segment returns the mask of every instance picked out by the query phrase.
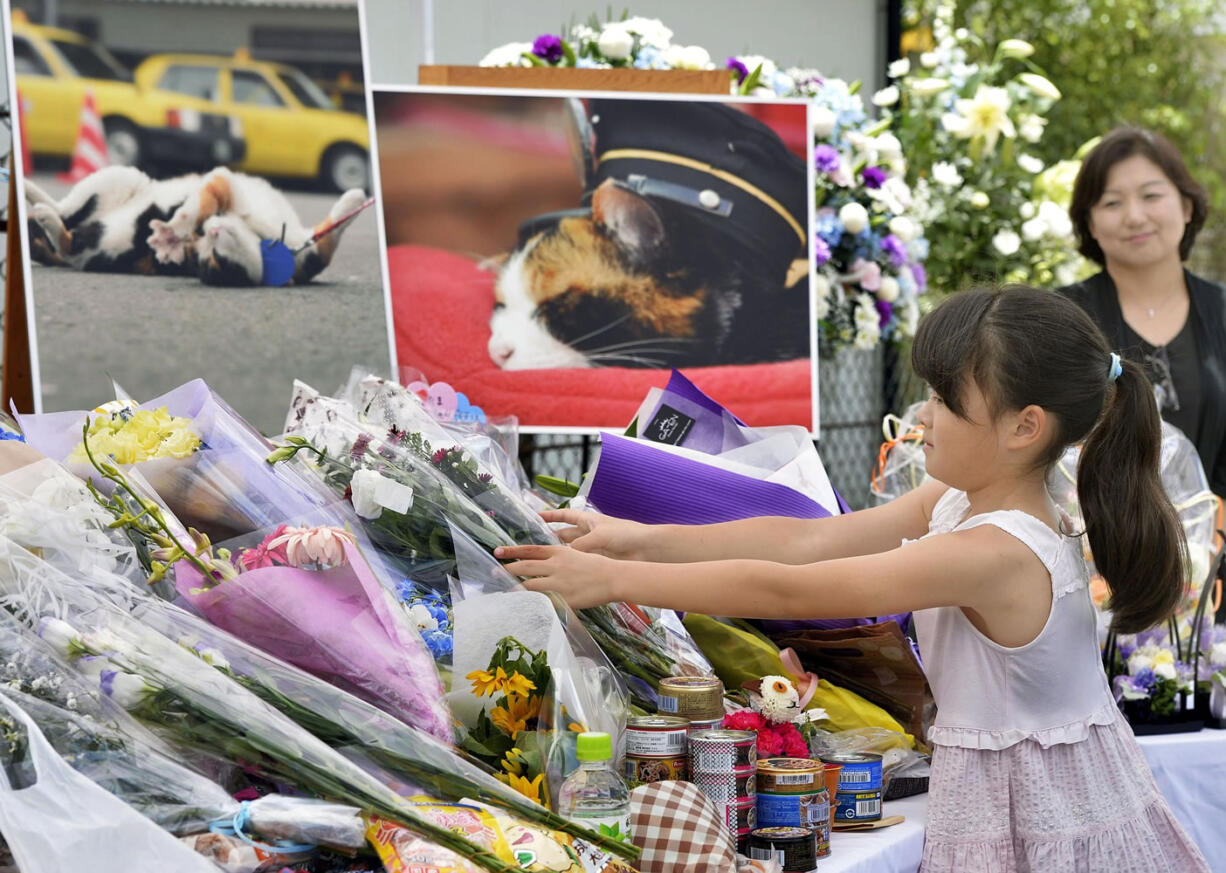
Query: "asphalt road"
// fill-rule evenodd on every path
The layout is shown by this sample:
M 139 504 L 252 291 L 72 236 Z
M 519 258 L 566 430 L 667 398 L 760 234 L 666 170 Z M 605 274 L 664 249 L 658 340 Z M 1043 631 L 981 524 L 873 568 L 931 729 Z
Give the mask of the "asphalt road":
M 38 370 L 44 411 L 92 408 L 113 397 L 112 378 L 137 400 L 148 400 L 191 379 L 202 378 L 248 421 L 267 435 L 281 433 L 295 377 L 328 394 L 345 382 L 355 364 L 389 376 L 390 358 L 375 204 L 349 225 L 331 264 L 309 285 L 278 288 L 219 288 L 204 285 L 196 279 L 88 273 L 34 264 L 32 269 Z M 287 196 L 306 225 L 313 225 L 325 217 L 336 198 L 332 195 L 288 190 Z M 32 180 L 55 198 L 68 189 L 49 175 L 34 174 Z

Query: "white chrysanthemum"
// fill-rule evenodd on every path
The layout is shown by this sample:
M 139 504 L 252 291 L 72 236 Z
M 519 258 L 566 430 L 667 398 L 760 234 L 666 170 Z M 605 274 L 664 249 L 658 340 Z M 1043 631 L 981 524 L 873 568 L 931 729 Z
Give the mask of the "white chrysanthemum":
M 1026 172 L 1033 174 L 1041 172 L 1044 168 L 1043 161 L 1034 156 L 1027 154 L 1022 154 L 1017 157 L 1017 165 Z
M 969 127 L 969 123 L 967 119 L 958 113 L 948 112 L 941 115 L 941 125 L 945 131 L 957 137 L 962 137 Z
M 1042 138 L 1045 126 L 1047 122 L 1044 118 L 1035 114 L 1027 114 L 1020 119 L 1018 125 L 1018 134 L 1024 140 L 1031 143 L 1036 143 Z
M 892 303 L 896 301 L 900 292 L 900 285 L 897 279 L 891 276 L 883 276 L 880 281 L 880 285 L 876 293 L 878 299 L 888 303 Z
M 873 299 L 868 293 L 862 293 L 857 296 L 853 319 L 857 330 L 866 330 L 879 331 L 880 318 Z
M 831 305 L 830 295 L 832 286 L 828 278 L 820 272 L 816 275 L 814 284 L 815 296 L 815 311 L 817 319 L 821 320 L 827 318 L 829 314 Z
M 1021 226 L 1021 235 L 1026 241 L 1035 242 L 1039 240 L 1048 233 L 1049 229 L 1045 220 L 1039 215 L 1024 222 Z
M 1034 203 L 1028 201 L 1021 204 L 1019 208 L 1019 216 L 1024 220 L 1028 220 L 1034 217 L 1037 213 L 1037 208 Z
M 853 343 L 854 347 L 861 350 L 866 350 L 870 351 L 876 347 L 880 338 L 880 333 L 879 328 L 870 329 L 863 328 L 856 331 Z
M 874 93 L 871 99 L 873 104 L 879 107 L 886 107 L 891 106 L 898 102 L 900 95 L 899 90 L 896 86 L 890 85 Z
M 949 88 L 949 84 L 946 79 L 937 77 L 928 77 L 912 81 L 910 86 L 912 94 L 918 97 L 925 98 L 935 96 L 944 92 Z
M 1021 243 L 1021 238 L 1016 232 L 1010 229 L 1004 229 L 996 233 L 992 239 L 992 243 L 995 249 L 1002 255 L 1007 257 L 1013 255 L 1019 250 Z
M 531 62 L 522 56 L 526 52 L 531 52 L 533 47 L 532 43 L 522 42 L 512 42 L 496 48 L 487 53 L 479 62 L 480 67 L 531 66 Z
M 692 46 L 672 45 L 665 52 L 665 60 L 672 69 L 682 69 L 703 70 L 711 68 L 712 64 L 710 56 L 706 49 L 696 45 Z
M 1153 670 L 1155 676 L 1165 679 L 1173 680 L 1177 678 L 1176 666 L 1173 663 L 1163 662 L 1154 665 Z
M 888 226 L 889 231 L 897 237 L 904 243 L 910 242 L 919 236 L 919 228 L 912 220 L 904 216 L 896 216 L 889 221 Z
M 895 159 L 901 157 L 903 151 L 901 143 L 895 135 L 888 132 L 884 132 L 874 138 L 872 144 L 874 149 L 882 156 L 888 159 Z
M 620 60 L 629 56 L 634 47 L 634 35 L 618 21 L 605 26 L 597 41 L 598 49 L 603 56 L 611 60 Z
M 972 208 L 981 209 L 987 208 L 990 204 L 990 198 L 984 191 L 974 191 L 970 196 L 969 201 Z
M 860 204 L 854 201 L 846 204 L 841 208 L 838 214 L 839 218 L 847 232 L 854 235 L 860 233 L 868 226 L 869 218 L 867 210 Z
M 887 73 L 890 78 L 899 78 L 906 75 L 910 72 L 911 66 L 910 60 L 904 57 L 891 62 L 888 68 Z
M 799 693 L 793 684 L 785 676 L 769 675 L 761 678 L 758 706 L 760 713 L 770 721 L 778 723 L 790 723 L 800 714 Z
M 1067 211 L 1057 203 L 1045 199 L 1039 206 L 1038 215 L 1044 219 L 1052 236 L 1058 238 L 1067 238 L 1072 236 L 1074 228 Z
M 814 138 L 823 139 L 832 134 L 837 122 L 837 116 L 830 108 L 823 106 L 810 106 L 810 119 Z
M 953 163 L 943 161 L 933 164 L 931 171 L 932 179 L 937 183 L 943 186 L 952 188 L 960 186 L 964 180 Z
M 661 49 L 669 48 L 674 32 L 660 21 L 662 20 L 636 16 L 628 18 L 618 23 L 631 33 L 639 35 L 642 44 Z
M 938 53 L 934 51 L 925 52 L 920 55 L 920 65 L 927 69 L 935 68 L 940 62 L 940 57 Z

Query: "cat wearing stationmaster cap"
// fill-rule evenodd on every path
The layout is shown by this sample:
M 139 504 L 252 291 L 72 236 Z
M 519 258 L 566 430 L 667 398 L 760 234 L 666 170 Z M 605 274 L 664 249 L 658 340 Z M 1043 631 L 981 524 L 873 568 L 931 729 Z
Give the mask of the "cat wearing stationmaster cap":
M 806 170 L 768 127 L 740 112 L 718 103 L 600 99 L 589 104 L 599 146 L 585 199 L 591 207 L 538 217 L 523 224 L 520 243 L 499 268 L 489 344 L 490 357 L 503 369 L 610 366 L 659 367 L 754 363 L 808 357 L 810 350 L 810 317 L 807 261 L 795 272 L 793 263 L 805 257 Z

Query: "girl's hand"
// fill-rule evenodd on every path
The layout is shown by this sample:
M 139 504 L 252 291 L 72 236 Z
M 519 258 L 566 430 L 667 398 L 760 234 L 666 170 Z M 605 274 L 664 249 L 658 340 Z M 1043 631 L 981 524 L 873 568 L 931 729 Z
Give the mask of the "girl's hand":
M 521 577 L 526 588 L 536 591 L 554 591 L 560 594 L 572 608 L 577 609 L 600 605 L 616 600 L 614 584 L 619 572 L 619 563 L 602 555 L 588 554 L 566 546 L 523 545 L 497 548 L 493 554 L 500 559 L 515 559 L 504 568 L 514 575 Z
M 649 526 L 636 522 L 604 515 L 593 512 L 568 509 L 542 511 L 541 516 L 548 522 L 560 522 L 574 526 L 556 531 L 561 541 L 582 552 L 588 552 L 623 560 L 643 559 L 642 552 Z

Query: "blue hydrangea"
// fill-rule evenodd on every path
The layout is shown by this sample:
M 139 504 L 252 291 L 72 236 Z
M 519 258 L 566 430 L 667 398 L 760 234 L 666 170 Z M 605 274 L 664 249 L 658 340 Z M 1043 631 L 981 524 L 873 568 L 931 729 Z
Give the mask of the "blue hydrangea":
M 18 441 L 25 442 L 25 439 L 23 435 L 0 428 L 0 441 Z
M 836 213 L 822 210 L 818 212 L 816 223 L 816 232 L 825 242 L 832 249 L 838 246 L 842 240 L 845 228 Z
M 428 649 L 436 660 L 453 655 L 453 639 L 452 634 L 442 630 L 429 631 L 423 636 L 423 640 Z

